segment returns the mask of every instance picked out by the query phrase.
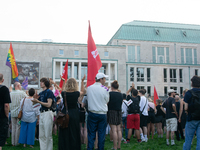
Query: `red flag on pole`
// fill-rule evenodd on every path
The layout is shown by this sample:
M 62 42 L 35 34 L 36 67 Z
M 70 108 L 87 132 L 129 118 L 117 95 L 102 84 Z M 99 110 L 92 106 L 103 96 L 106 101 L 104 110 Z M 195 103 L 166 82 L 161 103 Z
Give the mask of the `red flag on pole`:
M 154 87 L 154 103 L 156 106 L 156 100 L 159 99 L 155 86 Z
M 68 59 L 65 65 L 64 69 L 62 73 L 62 78 L 64 78 L 66 83 L 68 76 Z M 59 87 L 62 88 L 63 84 L 63 80 L 60 80 L 60 84 Z
M 99 69 L 100 69 L 102 65 L 100 57 L 98 52 L 94 41 L 92 35 L 90 26 L 90 22 L 89 21 L 88 37 L 88 65 L 87 80 L 87 87 L 95 83 L 95 79 L 96 75 L 97 74 Z

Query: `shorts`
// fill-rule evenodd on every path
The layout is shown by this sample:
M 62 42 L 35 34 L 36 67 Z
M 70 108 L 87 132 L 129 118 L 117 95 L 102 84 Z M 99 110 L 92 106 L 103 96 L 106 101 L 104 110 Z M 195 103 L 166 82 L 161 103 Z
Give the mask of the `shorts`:
M 139 130 L 140 126 L 140 115 L 138 114 L 128 114 L 127 119 L 127 129 L 134 129 Z
M 166 127 L 167 131 L 177 131 L 177 118 L 169 118 L 171 119 L 166 119 Z
M 113 110 L 109 110 L 107 113 L 107 122 L 111 125 L 120 125 L 122 122 L 122 112 L 120 111 Z
M 8 133 L 9 124 L 8 123 L 8 118 L 0 118 L 0 147 L 4 146 L 5 144 Z
M 155 113 L 153 112 L 149 112 L 148 114 L 148 118 L 147 123 L 151 123 L 149 122 L 154 123 L 155 123 Z
M 155 116 L 155 123 L 162 123 L 163 119 L 163 116 Z
M 140 127 L 142 128 L 143 127 L 147 127 L 147 124 L 148 116 L 145 116 L 141 114 L 140 119 Z

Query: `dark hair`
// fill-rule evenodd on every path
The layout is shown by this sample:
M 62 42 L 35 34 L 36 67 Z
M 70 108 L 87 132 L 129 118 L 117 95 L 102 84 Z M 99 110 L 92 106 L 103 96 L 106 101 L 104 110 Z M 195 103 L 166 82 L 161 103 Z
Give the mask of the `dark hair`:
M 111 83 L 111 87 L 115 88 L 113 89 L 118 89 L 119 85 L 117 80 L 115 80 Z
M 126 95 L 127 94 L 123 93 L 123 99 L 126 99 Z
M 171 93 L 168 93 L 168 96 L 171 96 Z
M 136 89 L 132 89 L 131 92 L 133 96 L 137 96 L 138 95 L 138 91 Z
M 57 101 L 62 98 L 59 96 L 57 96 L 56 98 L 56 102 Z
M 191 79 L 192 85 L 190 86 L 195 87 L 200 87 L 200 77 L 195 75 L 195 77 L 194 75 Z
M 146 89 L 140 89 L 144 91 L 144 95 L 146 93 Z
M 95 80 L 96 82 L 100 82 L 101 81 L 99 80 L 104 78 L 97 79 L 95 76 Z
M 31 88 L 30 88 L 28 92 L 29 94 L 29 96 L 33 96 L 35 93 L 35 89 Z
M 49 79 L 48 79 L 44 77 L 40 79 L 40 82 L 43 82 L 47 89 L 48 88 L 50 87 L 50 83 Z
M 179 93 L 176 93 L 174 94 L 179 96 Z
M 144 89 L 139 90 L 139 94 L 140 93 L 143 95 L 145 95 L 145 93 Z

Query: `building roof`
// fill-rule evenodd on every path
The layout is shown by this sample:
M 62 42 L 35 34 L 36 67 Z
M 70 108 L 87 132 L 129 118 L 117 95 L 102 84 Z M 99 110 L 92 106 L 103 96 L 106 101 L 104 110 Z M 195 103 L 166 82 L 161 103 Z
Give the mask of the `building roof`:
M 140 21 L 133 21 L 122 25 L 111 39 L 107 44 L 110 45 L 112 40 L 114 39 L 125 40 L 130 40 L 149 41 L 168 42 L 187 43 L 200 43 L 200 25 L 185 24 L 169 23 L 158 22 Z

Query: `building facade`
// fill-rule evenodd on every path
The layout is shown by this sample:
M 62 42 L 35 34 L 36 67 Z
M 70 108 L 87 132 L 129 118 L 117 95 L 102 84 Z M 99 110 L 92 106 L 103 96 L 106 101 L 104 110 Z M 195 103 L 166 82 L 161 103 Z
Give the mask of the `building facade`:
M 155 85 L 159 96 L 167 96 L 167 90 L 171 88 L 175 89 L 178 93 L 182 94 L 183 90 L 190 87 L 190 80 L 193 75 L 199 75 L 200 53 L 200 25 L 193 25 L 139 21 L 134 21 L 129 23 L 123 24 L 111 39 L 106 45 L 96 45 L 102 62 L 102 68 L 99 70 L 110 76 L 105 83 L 109 86 L 113 80 L 118 80 L 120 85 L 120 89 L 123 93 L 130 87 L 132 82 L 134 82 L 137 89 L 146 89 L 149 95 L 153 95 Z M 74 77 L 78 82 L 80 87 L 80 81 L 84 74 L 87 74 L 87 44 L 81 44 L 55 43 L 51 42 L 12 42 L 15 56 L 17 63 L 24 63 L 24 65 L 20 71 L 23 75 L 23 67 L 26 68 L 29 62 L 29 70 L 27 74 L 31 80 L 30 79 L 29 87 L 34 84 L 38 84 L 34 88 L 39 88 L 39 82 L 35 82 L 36 79 L 42 77 L 50 77 L 58 83 L 59 83 L 59 77 L 68 58 L 68 77 Z M 10 69 L 4 65 L 6 60 L 10 41 L 0 41 L 0 49 L 1 53 L 0 58 L 1 66 L 0 70 L 4 75 L 7 87 L 11 82 Z M 38 70 L 30 66 L 34 64 L 38 63 L 39 65 Z

